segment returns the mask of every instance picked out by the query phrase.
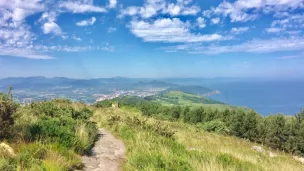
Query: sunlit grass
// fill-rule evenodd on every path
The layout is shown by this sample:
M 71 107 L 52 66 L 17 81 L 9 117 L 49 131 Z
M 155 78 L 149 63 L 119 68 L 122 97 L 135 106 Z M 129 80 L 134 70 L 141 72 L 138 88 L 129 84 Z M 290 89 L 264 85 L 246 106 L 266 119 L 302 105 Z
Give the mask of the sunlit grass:
M 245 140 L 234 137 L 205 132 L 201 130 L 193 125 L 177 122 L 161 121 L 151 118 L 147 118 L 143 116 L 136 110 L 128 108 L 121 109 L 113 108 L 108 108 L 104 109 L 97 109 L 93 118 L 97 123 L 99 127 L 105 127 L 113 132 L 117 137 L 122 139 L 125 143 L 127 148 L 126 160 L 123 166 L 124 170 L 208 170 L 212 171 L 231 170 L 241 170 L 239 171 L 252 170 L 281 171 L 297 171 L 304 170 L 304 166 L 298 162 L 294 160 L 290 154 L 286 154 L 282 152 L 272 150 L 259 144 L 252 143 Z M 168 129 L 175 132 L 173 138 L 162 136 L 153 129 L 143 129 L 138 125 L 134 125 L 126 122 L 128 117 L 135 117 L 141 120 L 147 120 L 146 124 L 158 126 L 159 121 L 161 125 L 168 125 Z M 256 152 L 251 147 L 255 145 L 261 146 L 266 150 L 262 153 Z M 114 122 L 109 120 L 113 116 L 118 116 L 121 118 Z M 278 155 L 272 159 L 269 155 L 269 150 Z

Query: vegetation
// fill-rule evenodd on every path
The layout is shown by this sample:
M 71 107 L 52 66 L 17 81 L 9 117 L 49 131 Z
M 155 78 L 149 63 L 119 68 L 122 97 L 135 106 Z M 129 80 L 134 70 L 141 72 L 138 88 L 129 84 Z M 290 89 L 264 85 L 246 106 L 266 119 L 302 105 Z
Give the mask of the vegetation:
M 235 170 L 244 171 L 269 170 L 284 171 L 289 170 L 298 171 L 303 170 L 303 165 L 293 159 L 291 155 L 262 146 L 267 151 L 259 153 L 251 148 L 256 144 L 232 136 L 228 136 L 210 133 L 195 125 L 178 121 L 170 121 L 157 119 L 153 117 L 147 117 L 140 111 L 133 107 L 123 106 L 119 108 L 98 107 L 95 110 L 93 118 L 97 123 L 98 126 L 110 130 L 118 137 L 122 138 L 127 148 L 126 157 L 127 159 L 123 165 L 123 170 L 129 171 L 144 170 L 191 170 L 218 171 Z M 273 158 L 269 156 L 268 151 L 274 152 L 277 156 Z
M 165 105 L 187 105 L 200 104 L 198 105 L 207 104 L 225 104 L 221 102 L 220 102 L 204 97 L 198 95 L 190 94 L 179 91 L 167 91 L 165 92 L 154 96 L 146 97 L 146 100 L 148 100 L 161 103 Z
M 281 114 L 279 114 L 267 117 L 263 117 L 252 110 L 246 110 L 241 108 L 231 109 L 227 108 L 223 110 L 218 110 L 217 108 L 213 108 L 201 106 L 164 106 L 157 103 L 144 100 L 137 98 L 128 97 L 121 99 L 116 99 L 120 102 L 120 106 L 133 107 L 142 112 L 143 115 L 173 121 L 181 121 L 187 123 L 194 124 L 207 131 L 218 132 L 225 134 L 232 135 L 237 137 L 264 144 L 274 149 L 285 151 L 297 155 L 304 155 L 304 111 L 302 111 L 290 119 Z M 96 106 L 103 106 L 110 102 L 107 101 L 96 104 Z
M 202 95 L 212 92 L 212 90 L 208 88 L 200 86 L 179 86 L 177 87 L 169 88 L 168 91 L 177 91 L 186 93 L 191 94 L 197 94 Z
M 11 127 L 14 123 L 13 117 L 12 116 L 14 112 L 15 112 L 17 108 L 17 103 L 16 105 L 13 101 L 12 93 L 11 92 L 12 88 L 9 88 L 9 90 L 7 94 L 6 94 L 0 92 L 0 140 L 8 136 L 10 132 Z
M 14 104 L 10 90 L 9 93 L 0 95 L 1 133 L 1 141 L 5 141 L 0 147 L 0 170 L 67 170 L 80 169 L 83 167 L 80 155 L 87 153 L 93 145 L 97 136 L 97 129 L 94 123 L 90 122 L 89 119 L 94 113 L 84 105 L 73 103 L 67 100 L 55 100 L 43 102 L 37 102 L 24 106 L 19 106 Z
M 97 137 L 97 127 L 106 128 L 123 140 L 127 148 L 126 159 L 122 166 L 124 170 L 214 170 L 237 170 L 241 171 L 260 170 L 272 170 L 281 171 L 290 170 L 299 171 L 304 169 L 302 164 L 292 158 L 292 154 L 299 155 L 304 155 L 304 110 L 292 117 L 286 117 L 280 114 L 267 117 L 260 116 L 255 111 L 238 108 L 229 108 L 221 109 L 195 105 L 163 105 L 152 100 L 135 97 L 127 97 L 100 102 L 91 107 L 80 103 L 73 103 L 68 100 L 56 100 L 40 102 L 36 102 L 23 106 L 14 103 L 10 90 L 7 94 L 0 94 L 0 109 L 1 123 L 6 124 L 6 128 L 0 126 L 1 138 L 0 149 L 0 170 L 80 170 L 83 166 L 80 156 L 89 152 Z M 262 146 L 265 151 L 259 152 L 252 149 L 254 145 Z M 119 108 L 111 107 L 113 102 L 119 102 Z M 269 153 L 275 153 L 277 157 L 271 157 Z M 288 154 L 281 151 L 290 152 Z

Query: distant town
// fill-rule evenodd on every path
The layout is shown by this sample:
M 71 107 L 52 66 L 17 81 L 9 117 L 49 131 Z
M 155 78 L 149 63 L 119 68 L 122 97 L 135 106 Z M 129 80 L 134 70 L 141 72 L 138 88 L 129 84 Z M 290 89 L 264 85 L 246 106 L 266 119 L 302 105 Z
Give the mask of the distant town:
M 165 88 L 149 88 L 141 90 L 127 90 L 115 89 L 111 89 L 107 91 L 101 91 L 102 93 L 98 92 L 98 90 L 94 89 L 76 88 L 78 89 L 76 89 L 72 91 L 62 91 L 62 88 L 59 92 L 58 89 L 52 91 L 52 90 L 39 91 L 19 90 L 15 90 L 14 93 L 14 99 L 20 103 L 21 104 L 28 104 L 35 101 L 41 101 L 51 99 L 59 98 L 63 98 L 68 99 L 72 101 L 80 101 L 85 103 L 90 104 L 97 102 L 111 99 L 124 96 L 132 96 L 145 97 L 154 95 L 161 91 L 165 90 Z

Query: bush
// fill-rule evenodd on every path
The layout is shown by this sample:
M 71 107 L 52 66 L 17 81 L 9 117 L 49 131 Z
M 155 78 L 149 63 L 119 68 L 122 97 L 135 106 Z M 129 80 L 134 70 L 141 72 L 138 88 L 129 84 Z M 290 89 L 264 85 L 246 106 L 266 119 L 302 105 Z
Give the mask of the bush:
M 73 148 L 77 153 L 81 154 L 88 153 L 90 148 L 94 143 L 97 134 L 97 130 L 95 126 L 91 123 L 87 123 L 75 120 L 71 118 L 65 117 L 61 118 L 57 118 L 43 117 L 30 127 L 30 134 L 33 140 L 39 140 L 45 142 L 50 142 L 52 143 L 57 142 L 61 145 L 67 148 Z M 80 128 L 82 128 L 82 135 L 79 135 L 79 131 L 76 131 Z M 81 136 L 85 134 L 87 136 Z
M 17 107 L 17 105 L 13 102 L 13 98 L 11 92 L 12 89 L 10 87 L 8 94 L 6 94 L 0 93 L 0 140 L 7 137 L 10 133 L 10 129 L 11 127 L 14 123 L 13 117 L 12 116 L 15 111 L 16 111 Z
M 228 128 L 222 121 L 214 120 L 215 121 L 206 122 L 205 124 L 199 125 L 200 127 L 206 131 L 210 132 L 214 132 L 222 134 L 229 134 L 230 130 Z

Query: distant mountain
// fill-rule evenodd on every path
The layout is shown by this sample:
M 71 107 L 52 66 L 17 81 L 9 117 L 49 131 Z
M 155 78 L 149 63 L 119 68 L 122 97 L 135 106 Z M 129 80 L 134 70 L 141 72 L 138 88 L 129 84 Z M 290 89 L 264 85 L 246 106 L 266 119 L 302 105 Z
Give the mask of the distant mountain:
M 154 80 L 150 81 L 146 81 L 148 82 L 141 81 L 133 85 L 136 87 L 160 87 L 165 88 L 178 87 L 179 85 L 166 82 L 162 81 Z
M 74 88 L 87 88 L 106 87 L 121 88 L 125 87 L 129 87 L 137 82 L 136 80 L 126 78 L 118 77 L 111 78 L 89 79 L 74 79 L 62 77 L 47 78 L 45 77 L 24 77 L 26 78 L 20 77 L 14 77 L 10 78 L 6 78 L 0 79 L 0 90 L 6 89 L 10 86 L 14 87 L 15 90 L 22 89 L 35 90 L 46 89 L 50 89 L 56 87 L 66 87 L 68 86 Z
M 53 90 L 59 90 L 55 93 L 60 94 L 69 94 L 73 91 L 80 88 L 92 92 L 94 88 L 94 93 L 104 93 L 111 90 L 140 90 L 145 91 L 145 89 L 153 88 L 158 89 L 157 91 L 165 90 L 166 91 L 179 91 L 191 94 L 201 95 L 212 92 L 213 90 L 201 86 L 185 85 L 173 83 L 161 80 L 157 80 L 142 78 L 143 79 L 135 78 L 116 77 L 110 78 L 84 79 L 76 79 L 61 77 L 48 78 L 39 76 L 37 77 L 16 77 L 6 78 L 0 79 L 0 90 L 5 91 L 11 86 L 16 90 L 25 90 L 33 92 L 46 91 L 54 93 L 56 92 Z

